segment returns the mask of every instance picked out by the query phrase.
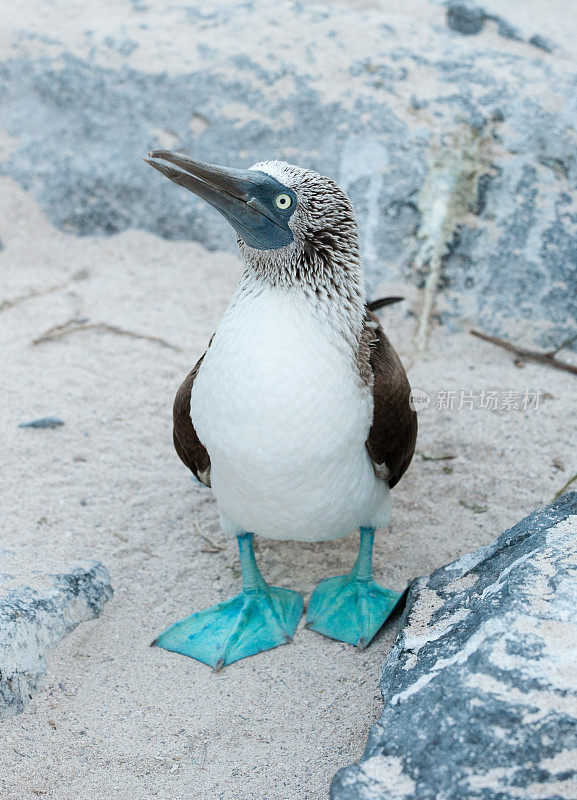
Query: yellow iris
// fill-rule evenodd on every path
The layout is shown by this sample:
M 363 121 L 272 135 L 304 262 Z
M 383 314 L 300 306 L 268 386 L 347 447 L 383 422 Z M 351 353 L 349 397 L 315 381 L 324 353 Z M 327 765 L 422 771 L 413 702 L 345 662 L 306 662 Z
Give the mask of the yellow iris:
M 291 207 L 293 201 L 292 200 L 291 196 L 286 193 L 282 193 L 277 195 L 275 199 L 275 203 L 278 208 L 282 210 L 286 210 Z

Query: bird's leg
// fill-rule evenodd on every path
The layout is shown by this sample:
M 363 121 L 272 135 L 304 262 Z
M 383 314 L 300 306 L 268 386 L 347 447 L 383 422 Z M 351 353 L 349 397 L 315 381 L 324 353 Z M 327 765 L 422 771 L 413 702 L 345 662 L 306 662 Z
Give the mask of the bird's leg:
M 381 587 L 372 578 L 372 560 L 374 537 L 374 529 L 361 527 L 359 552 L 355 564 L 348 575 L 329 578 L 321 582 L 314 591 L 308 605 L 306 626 L 331 638 L 357 645 L 359 649 L 365 649 L 391 613 L 402 594 Z
M 197 659 L 213 667 L 217 670 L 230 663 L 289 642 L 296 629 L 303 610 L 302 597 L 295 591 L 267 585 L 259 569 L 254 554 L 252 533 L 245 533 L 238 536 L 243 585 L 242 592 L 231 599 L 194 614 L 174 624 L 156 639 L 153 644 Z

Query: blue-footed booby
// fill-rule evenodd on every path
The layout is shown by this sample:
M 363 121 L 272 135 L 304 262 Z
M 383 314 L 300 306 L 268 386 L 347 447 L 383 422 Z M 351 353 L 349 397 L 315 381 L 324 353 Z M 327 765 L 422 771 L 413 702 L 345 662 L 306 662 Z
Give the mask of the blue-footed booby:
M 165 176 L 207 201 L 233 225 L 245 268 L 236 291 L 205 352 L 179 388 L 174 405 L 174 445 L 181 460 L 215 495 L 223 531 L 238 538 L 244 588 L 238 596 L 176 622 L 155 640 L 155 645 L 196 658 L 216 668 L 290 641 L 304 609 L 298 592 L 268 585 L 257 566 L 253 550 L 253 535 L 306 542 L 337 539 L 360 528 L 360 552 L 350 574 L 323 580 L 310 596 L 306 626 L 331 638 L 366 647 L 391 612 L 401 595 L 378 585 L 371 574 L 374 531 L 389 525 L 390 491 L 407 469 L 415 449 L 417 418 L 410 405 L 410 385 L 399 358 L 366 300 L 357 224 L 349 197 L 328 177 L 279 161 L 260 162 L 247 170 L 225 168 L 197 161 L 178 153 L 154 151 L 146 161 Z

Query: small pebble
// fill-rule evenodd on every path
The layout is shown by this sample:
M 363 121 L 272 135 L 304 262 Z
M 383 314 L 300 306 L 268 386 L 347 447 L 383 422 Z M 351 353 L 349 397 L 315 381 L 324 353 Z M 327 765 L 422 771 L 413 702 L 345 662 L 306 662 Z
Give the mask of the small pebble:
M 18 428 L 29 428 L 54 429 L 62 426 L 66 423 L 60 419 L 55 417 L 44 417 L 32 421 L 19 424 Z

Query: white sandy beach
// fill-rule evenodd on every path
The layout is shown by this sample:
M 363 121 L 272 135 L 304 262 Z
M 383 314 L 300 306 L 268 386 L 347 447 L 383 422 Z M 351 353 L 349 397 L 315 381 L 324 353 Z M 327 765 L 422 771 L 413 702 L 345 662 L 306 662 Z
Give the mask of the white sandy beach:
M 240 259 L 227 253 L 210 253 L 190 242 L 168 242 L 135 230 L 110 238 L 77 238 L 54 230 L 28 195 L 11 180 L 0 180 L 3 280 L 0 317 L 3 413 L 2 478 L 3 544 L 36 563 L 47 557 L 72 565 L 85 556 L 100 559 L 111 571 L 115 594 L 100 619 L 82 625 L 51 652 L 46 681 L 22 714 L 2 722 L 0 757 L 0 794 L 3 800 L 142 800 L 146 798 L 228 800 L 322 800 L 334 771 L 360 757 L 368 728 L 379 715 L 378 674 L 395 632 L 389 625 L 365 653 L 299 628 L 293 643 L 233 665 L 218 674 L 192 660 L 148 646 L 152 638 L 169 623 L 237 592 L 240 567 L 235 542 L 220 535 L 211 493 L 195 485 L 173 451 L 171 439 L 171 405 L 176 388 L 206 346 L 239 276 Z M 515 365 L 510 355 L 463 333 L 451 335 L 437 327 L 425 357 L 415 359 L 413 324 L 405 312 L 418 302 L 414 287 L 382 285 L 383 293 L 406 293 L 407 303 L 386 310 L 381 317 L 407 367 L 412 384 L 434 396 L 430 408 L 421 412 L 418 452 L 408 473 L 393 493 L 392 529 L 379 533 L 374 568 L 381 583 L 399 590 L 411 579 L 491 540 L 532 509 L 549 501 L 576 470 L 574 445 L 564 433 L 577 411 L 575 377 L 537 364 Z M 307 544 L 258 541 L 258 556 L 266 578 L 309 595 L 320 578 L 348 571 L 356 553 L 355 535 L 335 543 Z M 481 390 L 542 393 L 537 410 L 436 410 L 437 392 L 473 393 L 477 407 Z M 32 340 L 74 318 L 159 338 L 179 349 L 97 328 L 34 345 Z M 18 423 L 47 415 L 59 416 L 66 424 L 57 430 L 18 429 Z

